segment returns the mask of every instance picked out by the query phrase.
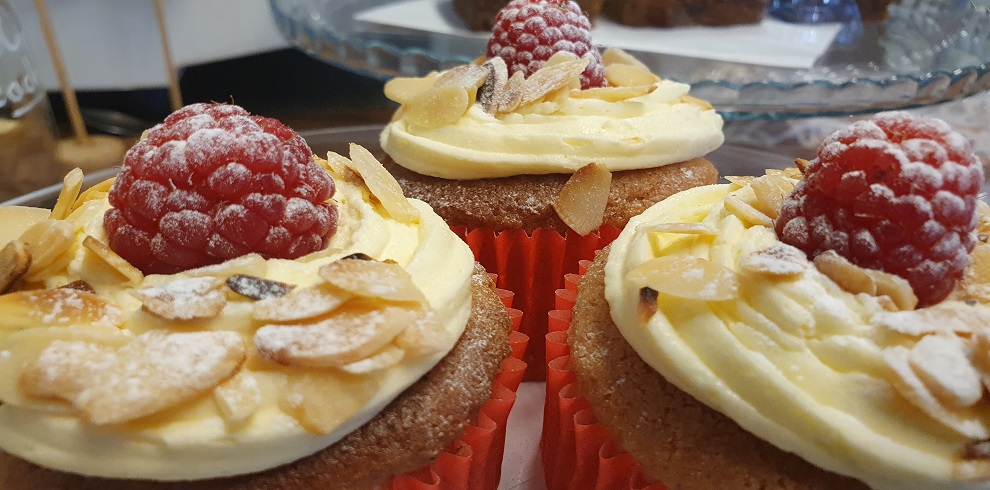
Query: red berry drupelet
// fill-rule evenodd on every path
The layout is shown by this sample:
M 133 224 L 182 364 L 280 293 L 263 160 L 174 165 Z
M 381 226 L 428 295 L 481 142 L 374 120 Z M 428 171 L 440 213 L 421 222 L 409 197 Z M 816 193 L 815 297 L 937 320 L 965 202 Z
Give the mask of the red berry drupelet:
M 110 210 L 105 214 L 104 225 L 111 249 L 146 273 L 171 273 L 220 262 L 254 252 L 268 258 L 296 258 L 324 248 L 336 229 L 337 209 L 326 202 L 335 192 L 332 178 L 312 160 L 311 150 L 300 136 L 276 120 L 252 115 L 236 105 L 194 104 L 175 112 L 154 128 L 126 154 L 122 170 L 109 193 Z
M 975 232 L 978 216 L 975 210 L 983 176 L 982 166 L 966 138 L 950 129 L 944 121 L 914 117 L 906 113 L 897 112 L 878 115 L 873 120 L 856 122 L 848 129 L 837 132 L 826 139 L 805 172 L 804 178 L 785 201 L 775 229 L 781 240 L 802 249 L 812 258 L 827 250 L 834 250 L 861 267 L 881 270 L 907 278 L 919 299 L 919 306 L 933 305 L 948 296 L 963 273 L 976 240 Z
M 487 58 L 501 57 L 507 65 L 510 76 L 519 70 L 528 77 L 540 69 L 551 56 L 560 51 L 569 52 L 590 61 L 580 78 L 583 89 L 607 86 L 604 66 L 600 53 L 592 43 L 590 21 L 575 2 L 568 0 L 512 0 L 497 15 L 487 46 Z

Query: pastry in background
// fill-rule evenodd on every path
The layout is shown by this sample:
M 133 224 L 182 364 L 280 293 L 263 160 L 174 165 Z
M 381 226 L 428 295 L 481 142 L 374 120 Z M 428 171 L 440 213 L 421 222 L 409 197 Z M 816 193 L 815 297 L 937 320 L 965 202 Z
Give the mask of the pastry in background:
M 408 196 L 425 201 L 471 245 L 478 261 L 498 274 L 498 284 L 517 293 L 517 307 L 526 312 L 522 331 L 532 338 L 527 360 L 542 366 L 546 317 L 563 274 L 576 271 L 577 263 L 610 241 L 631 217 L 679 190 L 716 182 L 717 171 L 704 156 L 722 145 L 722 119 L 708 103 L 689 96 L 689 85 L 659 78 L 628 53 L 613 49 L 601 53 L 592 45 L 588 20 L 573 2 L 514 0 L 500 13 L 484 59 L 420 78 L 396 78 L 385 85 L 386 96 L 402 105 L 379 137 L 386 156 L 384 163 Z

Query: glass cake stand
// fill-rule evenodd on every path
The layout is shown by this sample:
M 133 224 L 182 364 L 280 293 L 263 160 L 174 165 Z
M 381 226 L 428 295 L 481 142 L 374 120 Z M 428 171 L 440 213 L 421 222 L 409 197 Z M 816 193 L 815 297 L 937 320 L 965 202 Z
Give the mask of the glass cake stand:
M 727 120 L 775 119 L 856 114 L 937 104 L 990 89 L 990 11 L 977 2 L 966 0 L 901 0 L 900 4 L 890 6 L 888 19 L 879 23 L 850 22 L 815 26 L 787 25 L 789 36 L 764 39 L 740 36 L 742 49 L 731 59 L 751 58 L 747 63 L 707 58 L 720 55 L 715 47 L 694 56 L 640 43 L 638 49 L 629 49 L 662 76 L 691 84 L 695 95 L 711 101 Z M 269 0 L 276 24 L 287 40 L 316 58 L 376 77 L 419 76 L 472 60 L 485 51 L 486 35 L 466 31 L 452 12 L 449 0 L 402 0 L 426 2 L 438 11 L 435 20 L 416 23 L 402 17 L 380 22 L 367 21 L 368 12 L 401 4 L 394 0 Z M 802 63 L 779 66 L 774 47 L 784 53 L 804 48 L 820 50 Z M 687 28 L 675 32 L 687 39 L 701 32 L 715 32 L 699 41 L 714 42 L 723 32 L 729 35 L 738 31 L 698 31 Z M 635 31 L 623 27 L 626 39 L 667 34 L 651 27 Z M 599 30 L 610 26 L 607 20 L 597 22 L 594 35 L 597 43 Z

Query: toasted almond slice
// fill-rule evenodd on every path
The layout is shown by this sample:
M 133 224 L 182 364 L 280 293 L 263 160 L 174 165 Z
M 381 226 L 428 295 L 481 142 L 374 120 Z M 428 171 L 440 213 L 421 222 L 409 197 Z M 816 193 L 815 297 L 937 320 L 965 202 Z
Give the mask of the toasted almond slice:
M 658 223 L 645 223 L 636 227 L 636 232 L 651 232 L 698 235 L 709 236 L 716 236 L 718 233 L 718 229 L 711 225 L 704 223 L 681 223 L 662 222 Z
M 435 128 L 445 126 L 453 123 L 466 113 L 472 102 L 468 92 L 465 88 L 455 85 L 445 85 L 443 86 L 436 86 L 421 94 L 404 106 L 406 113 L 406 119 L 412 124 L 425 128 Z
M 607 48 L 602 54 L 602 60 L 605 67 L 616 64 L 621 64 L 633 66 L 645 70 L 649 71 L 649 68 L 639 60 L 624 50 L 617 48 Z
M 776 243 L 768 248 L 752 253 L 742 258 L 739 265 L 742 269 L 775 278 L 793 279 L 801 275 L 811 267 L 811 263 L 807 258 L 804 252 L 790 245 L 783 243 Z
M 255 345 L 261 356 L 276 363 L 289 366 L 321 368 L 343 366 L 366 358 L 390 342 L 409 325 L 416 320 L 416 311 L 406 308 L 388 306 L 382 307 L 372 307 L 361 305 L 338 311 L 316 323 L 301 325 L 268 325 L 259 329 L 255 336 Z
M 990 330 L 990 312 L 983 308 L 957 307 L 949 305 L 936 305 L 928 308 L 875 314 L 870 321 L 875 328 L 895 333 L 916 337 L 942 332 L 969 335 L 986 329 Z
M 317 434 L 329 434 L 365 406 L 378 390 L 379 382 L 375 376 L 357 376 L 337 371 L 309 372 L 299 375 L 290 376 L 288 384 L 279 405 L 282 411 L 296 419 L 307 431 Z
M 917 376 L 942 405 L 953 408 L 969 407 L 974 405 L 982 398 L 983 390 L 979 373 L 973 366 L 968 359 L 965 345 L 962 340 L 954 335 L 943 334 L 922 337 L 911 349 L 909 360 L 911 366 Z
M 347 171 L 350 165 L 350 163 L 348 159 L 337 153 L 333 152 L 328 152 L 326 160 L 316 159 L 326 164 L 324 165 L 334 173 L 341 177 L 345 177 Z
M 578 81 L 580 75 L 588 65 L 589 60 L 584 58 L 566 61 L 551 65 L 549 61 L 542 68 L 531 75 L 525 81 L 519 106 L 528 105 L 541 99 L 547 95 Z
M 438 72 L 433 72 L 424 77 L 397 77 L 390 80 L 384 85 L 384 95 L 389 99 L 400 104 L 407 104 L 414 100 L 416 97 L 432 88 L 440 76 Z
M 649 260 L 628 272 L 627 279 L 638 288 L 646 287 L 661 293 L 685 299 L 708 301 L 722 301 L 737 298 L 739 291 L 739 282 L 734 271 L 708 260 L 691 256 L 663 256 Z
M 714 110 L 714 107 L 707 101 L 692 96 L 686 95 L 680 96 L 680 102 L 686 104 L 695 106 L 704 111 Z
M 954 481 L 968 482 L 987 481 L 990 477 L 990 460 L 970 458 L 952 462 L 951 474 Z
M 874 283 L 878 296 L 882 295 L 890 298 L 899 309 L 904 310 L 914 310 L 918 303 L 918 299 L 913 290 L 910 284 L 907 280 L 896 275 L 876 270 L 864 269 L 865 273 L 869 276 Z
M 322 316 L 339 307 L 354 295 L 328 284 L 318 284 L 313 286 L 297 289 L 282 297 L 264 299 L 254 303 L 252 317 L 257 320 L 268 322 L 293 322 Z
M 214 388 L 234 375 L 246 358 L 247 352 L 241 336 L 235 332 L 215 331 L 180 333 L 152 330 L 136 338 L 119 349 L 77 341 L 57 341 L 48 346 L 22 377 L 22 383 L 33 387 L 38 395 L 45 394 L 68 400 L 94 424 L 101 425 L 122 423 L 156 413 Z
M 126 281 L 125 284 L 134 286 L 139 284 L 143 281 L 144 277 L 142 272 L 120 256 L 106 245 L 95 238 L 88 235 L 83 239 L 83 246 L 87 249 L 92 252 L 124 277 Z
M 986 439 L 990 436 L 978 416 L 959 410 L 951 410 L 947 408 L 933 395 L 911 367 L 910 361 L 911 353 L 906 347 L 896 346 L 884 350 L 883 358 L 893 375 L 892 384 L 898 392 L 913 405 L 932 419 L 963 436 L 972 439 Z
M 562 221 L 581 236 L 586 235 L 597 229 L 602 225 L 611 188 L 611 174 L 606 166 L 596 163 L 591 163 L 577 170 L 566 182 L 556 200 L 552 205 Z
M 609 102 L 618 102 L 629 99 L 642 96 L 651 93 L 656 89 L 656 85 L 642 85 L 640 86 L 623 86 L 592 88 L 584 90 L 571 92 L 570 97 L 576 99 L 597 99 Z
M 244 423 L 256 413 L 261 406 L 262 400 L 262 393 L 257 378 L 247 370 L 241 370 L 235 376 L 213 389 L 213 398 L 221 415 L 228 424 L 235 425 Z
M 393 345 L 386 345 L 382 350 L 363 360 L 341 366 L 341 370 L 350 374 L 365 374 L 388 368 L 400 362 L 406 356 L 406 351 Z
M 115 181 L 116 177 L 112 177 L 94 185 L 82 192 L 76 200 L 72 210 L 78 209 L 82 205 L 90 201 L 105 198 Z
M 211 265 L 185 271 L 179 274 L 182 277 L 209 277 L 224 278 L 239 274 L 253 275 L 259 277 L 264 276 L 267 270 L 267 262 L 262 256 L 256 253 L 252 253 L 243 256 L 228 260 L 219 264 Z
M 95 289 L 87 281 L 83 280 L 76 280 L 61 286 L 60 288 L 77 290 L 95 294 L 97 293 Z
M 620 87 L 651 86 L 659 82 L 660 78 L 652 73 L 647 69 L 632 65 L 624 64 L 613 64 L 605 66 L 605 76 L 611 86 Z
M 485 81 L 489 73 L 488 69 L 478 65 L 470 64 L 457 66 L 440 74 L 435 83 L 434 88 L 449 87 L 456 87 L 466 89 L 469 93 L 477 90 Z
M 109 349 L 117 348 L 129 342 L 133 338 L 114 327 L 73 326 L 72 328 L 39 326 L 10 333 L 0 341 L 0 394 L 0 403 L 48 411 L 64 413 L 73 411 L 71 406 L 60 400 L 54 400 L 46 395 L 40 398 L 34 394 L 37 390 L 30 379 L 27 384 L 22 383 L 22 377 L 26 368 L 33 364 L 44 350 L 55 341 L 76 341 L 103 346 Z
M 28 281 L 40 281 L 47 277 L 41 273 L 53 266 L 59 267 L 65 258 L 66 253 L 72 246 L 74 238 L 74 230 L 73 225 L 65 221 L 49 220 L 44 220 L 28 228 L 18 239 L 24 243 L 26 250 L 31 257 L 31 264 L 24 278 Z
M 50 326 L 66 327 L 71 326 L 92 326 L 115 327 L 121 324 L 121 313 L 118 308 L 101 297 L 91 293 L 72 289 L 53 289 L 49 290 L 33 290 L 10 293 L 0 296 L 0 331 Z
M 419 222 L 419 212 L 404 196 L 401 188 L 396 180 L 368 150 L 361 146 L 351 143 L 350 148 L 350 168 L 360 175 L 370 192 L 378 199 L 389 214 L 398 221 L 411 222 Z
M 750 185 L 756 181 L 757 177 L 753 176 L 725 176 L 724 179 L 731 183 L 736 185 L 740 187 L 744 187 Z
M 179 279 L 160 285 L 146 287 L 132 291 L 131 294 L 142 301 L 144 309 L 162 318 L 170 320 L 188 320 L 200 318 L 212 318 L 217 316 L 223 309 L 227 302 L 226 296 L 221 288 L 224 283 L 222 279 L 206 276 L 186 279 Z
M 725 198 L 723 202 L 726 210 L 734 215 L 742 221 L 751 225 L 757 225 L 769 228 L 773 228 L 773 220 L 768 216 L 754 207 L 749 203 L 735 196 L 730 195 Z
M 876 285 L 870 275 L 866 273 L 864 269 L 853 264 L 844 257 L 833 251 L 829 250 L 815 257 L 813 263 L 820 272 L 831 279 L 844 290 L 853 294 L 863 293 L 875 296 L 877 292 Z
M 9 290 L 27 273 L 31 263 L 31 258 L 26 249 L 23 243 L 18 240 L 14 240 L 6 245 L 0 252 L 0 294 L 6 293 Z
M 230 276 L 225 282 L 231 290 L 240 295 L 254 300 L 258 300 L 282 297 L 289 293 L 295 286 L 293 285 L 249 275 L 241 274 Z
M 413 282 L 412 277 L 401 265 L 370 260 L 341 259 L 325 265 L 319 269 L 320 276 L 332 285 L 354 295 L 399 302 L 410 301 L 426 304 L 426 299 L 422 292 Z
M 432 309 L 424 307 L 415 309 L 416 317 L 396 338 L 394 342 L 400 348 L 404 350 L 409 357 L 414 358 L 424 357 L 442 352 L 451 346 L 450 335 L 436 316 Z
M 795 164 L 797 170 L 802 176 L 806 171 L 811 162 L 807 160 L 803 159 L 795 159 Z M 789 168 L 784 170 L 790 170 Z
M 78 168 L 74 168 L 63 178 L 63 185 L 52 212 L 49 219 L 56 220 L 63 220 L 70 214 L 79 195 L 83 182 L 83 174 L 82 170 Z
M 785 198 L 789 193 L 777 185 L 775 180 L 771 179 L 768 175 L 754 180 L 751 184 L 756 200 L 754 207 L 767 216 L 772 219 L 778 218 Z
M 639 290 L 638 315 L 638 320 L 640 325 L 644 325 L 649 322 L 651 318 L 655 315 L 658 310 L 658 306 L 657 302 L 658 296 L 658 292 L 648 287 L 644 287 Z
M 486 113 L 493 114 L 497 112 L 500 105 L 506 96 L 506 90 L 509 78 L 507 67 L 503 59 L 499 57 L 495 57 L 485 62 L 482 66 L 488 72 L 484 82 L 477 92 L 477 103 L 480 104 Z
M 980 377 L 984 387 L 990 391 L 990 329 L 979 329 L 972 337 L 972 354 L 971 356 L 973 365 L 980 373 Z
M 520 105 L 525 85 L 525 78 L 523 72 L 520 71 L 513 74 L 509 79 L 505 87 L 504 93 L 498 103 L 497 113 L 506 113 L 514 111 Z

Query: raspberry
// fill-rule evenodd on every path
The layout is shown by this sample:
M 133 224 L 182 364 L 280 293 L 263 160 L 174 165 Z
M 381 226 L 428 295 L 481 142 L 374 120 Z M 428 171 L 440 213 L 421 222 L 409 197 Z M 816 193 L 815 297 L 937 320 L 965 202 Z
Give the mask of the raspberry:
M 903 112 L 880 114 L 870 121 L 859 121 L 827 138 L 806 170 L 804 178 L 785 201 L 775 229 L 781 240 L 797 247 L 813 257 L 827 250 L 834 250 L 859 266 L 888 272 L 903 277 L 910 283 L 922 306 L 934 305 L 949 295 L 964 272 L 976 240 L 975 229 L 978 219 L 975 209 L 983 177 L 982 165 L 968 141 L 942 121 L 915 117 Z
M 600 53 L 591 43 L 590 21 L 573 0 L 512 0 L 497 16 L 487 46 L 487 58 L 501 57 L 508 67 L 510 76 L 520 70 L 528 77 L 539 70 L 552 55 L 562 50 L 590 60 L 580 78 L 583 89 L 607 86 L 604 66 Z
M 310 149 L 300 136 L 276 120 L 251 115 L 236 105 L 194 104 L 183 108 L 169 116 L 129 150 L 125 157 L 122 170 L 108 194 L 111 208 L 105 214 L 104 225 L 111 249 L 146 273 L 168 274 L 217 263 L 255 251 L 267 258 L 296 258 L 324 248 L 336 229 L 337 209 L 326 202 L 335 192 L 333 181 L 312 159 Z

